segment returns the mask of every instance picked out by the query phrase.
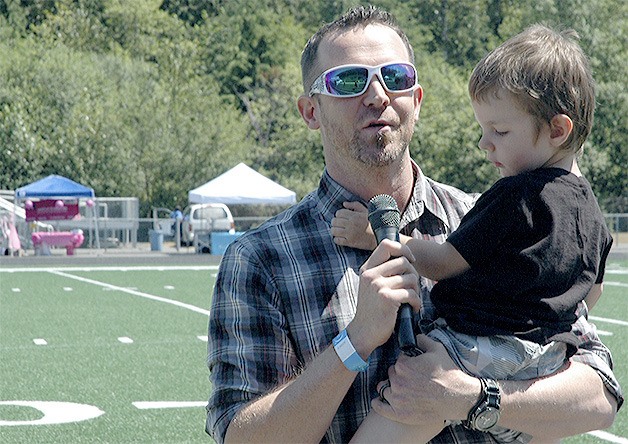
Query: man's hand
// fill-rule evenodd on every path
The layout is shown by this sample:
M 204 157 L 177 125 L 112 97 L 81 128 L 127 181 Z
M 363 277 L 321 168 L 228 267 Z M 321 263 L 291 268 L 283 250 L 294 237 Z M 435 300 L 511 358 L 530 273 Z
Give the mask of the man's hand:
M 375 249 L 377 245 L 375 236 L 368 219 L 368 211 L 366 207 L 359 202 L 343 202 L 344 208 L 336 212 L 331 224 L 331 233 L 334 238 L 334 242 L 338 245 L 351 247 L 371 251 Z
M 397 362 L 389 370 L 390 388 L 384 390 L 383 394 L 389 405 L 377 398 L 372 401 L 373 410 L 382 416 L 395 421 L 415 425 L 441 423 L 447 420 L 462 420 L 467 418 L 468 413 L 477 400 L 481 391 L 480 381 L 459 369 L 451 359 L 443 345 L 424 335 L 417 335 L 417 345 L 424 353 L 416 357 L 400 355 Z M 378 390 L 384 382 L 379 382 Z
M 420 310 L 419 283 L 419 277 L 411 263 L 414 259 L 408 248 L 395 241 L 384 240 L 374 251 L 361 268 L 357 302 L 356 315 L 347 328 L 348 335 L 355 348 L 364 360 L 377 347 L 385 343 L 393 332 L 396 322 L 398 310 L 402 303 L 409 303 L 415 311 Z

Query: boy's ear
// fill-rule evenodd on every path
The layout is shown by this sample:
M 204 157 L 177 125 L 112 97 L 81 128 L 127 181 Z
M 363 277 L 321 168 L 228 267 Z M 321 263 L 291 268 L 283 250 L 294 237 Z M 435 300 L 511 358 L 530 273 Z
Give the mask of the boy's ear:
M 551 119 L 550 124 L 550 140 L 553 146 L 557 147 L 563 145 L 567 140 L 572 132 L 573 128 L 573 123 L 570 117 L 564 114 L 557 114 Z

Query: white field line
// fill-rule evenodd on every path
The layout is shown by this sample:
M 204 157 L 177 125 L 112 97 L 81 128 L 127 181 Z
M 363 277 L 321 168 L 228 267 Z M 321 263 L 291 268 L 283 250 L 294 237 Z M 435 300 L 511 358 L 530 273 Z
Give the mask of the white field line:
M 101 286 L 108 289 L 122 291 L 127 293 L 176 305 L 196 311 L 203 314 L 209 315 L 209 311 L 191 305 L 144 293 L 131 289 L 120 287 L 105 283 L 64 273 L 64 271 L 143 271 L 166 270 L 203 270 L 218 271 L 218 265 L 211 266 L 140 266 L 118 267 L 114 266 L 108 267 L 74 267 L 52 268 L 0 268 L 0 272 L 49 272 Z M 628 322 L 620 320 L 604 318 L 595 316 L 590 316 L 591 320 L 626 326 Z M 628 288 L 628 284 L 612 281 L 605 281 L 603 285 L 624 287 Z M 606 274 L 627 274 L 628 270 L 607 270 Z
M 218 271 L 218 265 L 209 265 L 207 266 L 108 266 L 102 267 L 98 266 L 90 267 L 53 267 L 49 268 L 45 267 L 33 268 L 0 268 L 0 273 L 33 272 L 68 271 L 141 271 L 154 271 L 187 270 L 196 271 L 209 270 Z
M 625 326 L 628 326 L 628 322 L 620 320 L 606 318 L 595 316 L 591 316 L 590 314 L 589 318 L 590 320 L 604 322 L 613 324 Z
M 112 290 L 120 291 L 125 293 L 149 299 L 170 304 L 209 316 L 210 311 L 196 306 L 178 301 L 165 298 L 145 293 L 135 290 L 117 286 L 102 282 L 66 273 L 58 270 L 48 270 L 50 273 L 87 283 L 103 287 Z
M 628 284 L 626 283 L 611 281 L 604 281 L 604 286 L 612 286 L 628 288 Z
M 138 409 L 153 409 L 176 408 L 203 407 L 207 406 L 207 401 L 138 401 L 131 403 Z
M 598 438 L 612 443 L 623 444 L 628 444 L 628 439 L 623 437 L 620 437 L 604 431 L 593 431 L 588 433 L 590 435 L 594 436 Z
M 98 266 L 76 267 L 24 267 L 6 268 L 0 267 L 0 273 L 31 272 L 46 272 L 55 270 L 64 271 L 143 271 L 166 270 L 191 270 L 195 271 L 202 270 L 209 270 L 218 271 L 219 265 L 201 265 L 197 266 L 193 265 L 170 266 L 154 265 L 152 266 Z M 620 275 L 628 274 L 628 269 L 606 269 L 605 274 L 609 275 L 613 274 Z M 604 284 L 623 286 L 628 285 L 617 282 L 606 282 L 605 280 Z
M 628 269 L 624 268 L 609 268 L 605 270 L 605 274 L 614 274 L 623 275 L 628 274 Z

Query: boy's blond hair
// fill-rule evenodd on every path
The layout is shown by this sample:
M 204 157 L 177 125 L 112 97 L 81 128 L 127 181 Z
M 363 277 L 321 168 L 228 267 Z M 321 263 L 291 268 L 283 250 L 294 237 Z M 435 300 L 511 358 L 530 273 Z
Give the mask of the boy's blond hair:
M 572 30 L 558 32 L 537 23 L 508 40 L 485 56 L 475 67 L 471 76 L 468 87 L 470 96 L 473 101 L 482 101 L 487 99 L 490 94 L 498 94 L 501 89 L 513 94 L 525 110 L 537 119 L 537 130 L 540 131 L 542 124 L 547 124 L 555 115 L 566 114 L 573 122 L 573 131 L 561 148 L 579 154 L 592 128 L 595 105 L 595 86 L 588 59 L 577 42 L 578 34 Z

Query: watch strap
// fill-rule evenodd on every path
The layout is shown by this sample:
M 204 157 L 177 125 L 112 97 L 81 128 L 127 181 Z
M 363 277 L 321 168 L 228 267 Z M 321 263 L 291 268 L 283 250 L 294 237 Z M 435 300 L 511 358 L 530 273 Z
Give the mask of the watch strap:
M 495 380 L 487 378 L 480 378 L 482 391 L 479 399 L 472 409 L 470 411 L 468 415 L 467 420 L 463 421 L 463 425 L 468 428 L 474 430 L 479 430 L 485 432 L 493 428 L 494 425 L 488 428 L 477 428 L 476 423 L 478 418 L 481 414 L 490 409 L 494 411 L 499 418 L 499 413 L 501 398 L 499 386 Z
M 369 367 L 369 363 L 364 361 L 355 349 L 349 338 L 345 328 L 333 340 L 333 345 L 337 354 L 348 370 L 353 371 L 364 371 Z

